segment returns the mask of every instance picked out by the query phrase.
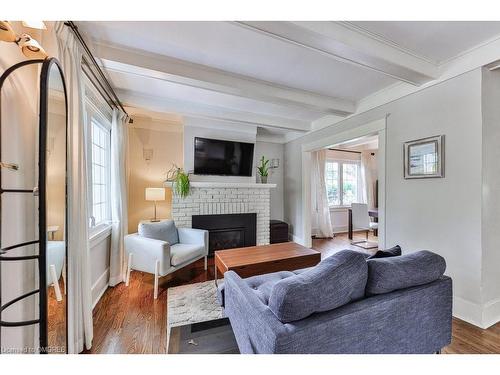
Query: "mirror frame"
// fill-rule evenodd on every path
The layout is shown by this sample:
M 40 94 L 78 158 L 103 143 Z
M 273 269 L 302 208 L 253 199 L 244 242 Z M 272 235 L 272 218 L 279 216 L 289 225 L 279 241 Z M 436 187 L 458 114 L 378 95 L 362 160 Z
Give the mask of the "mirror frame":
M 46 181 L 47 171 L 47 133 L 49 106 L 49 84 L 51 68 L 56 66 L 60 74 L 62 82 L 64 93 L 66 113 L 66 132 L 65 143 L 66 147 L 65 174 L 65 226 L 63 235 L 65 240 L 65 262 L 66 282 L 68 282 L 68 182 L 68 104 L 67 91 L 64 74 L 61 66 L 59 62 L 56 58 L 49 58 L 43 61 L 40 76 L 40 93 L 39 148 L 38 152 L 39 160 L 39 181 L 38 185 L 39 193 L 39 231 L 40 249 L 39 272 L 40 297 L 39 301 L 40 317 L 40 352 L 47 354 L 48 344 L 48 302 L 46 266 L 47 260 L 47 206 L 46 202 L 47 196 Z M 68 353 L 68 303 L 69 289 L 66 284 L 66 307 L 65 311 L 66 325 L 66 343 L 65 352 Z

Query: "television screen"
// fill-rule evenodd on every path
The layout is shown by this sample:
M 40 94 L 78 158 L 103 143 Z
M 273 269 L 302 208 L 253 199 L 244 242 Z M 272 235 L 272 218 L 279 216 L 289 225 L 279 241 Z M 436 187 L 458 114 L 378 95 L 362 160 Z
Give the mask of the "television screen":
M 252 176 L 253 155 L 254 147 L 254 143 L 247 143 L 219 140 L 195 137 L 194 146 L 194 173 L 201 175 L 214 175 L 237 176 Z

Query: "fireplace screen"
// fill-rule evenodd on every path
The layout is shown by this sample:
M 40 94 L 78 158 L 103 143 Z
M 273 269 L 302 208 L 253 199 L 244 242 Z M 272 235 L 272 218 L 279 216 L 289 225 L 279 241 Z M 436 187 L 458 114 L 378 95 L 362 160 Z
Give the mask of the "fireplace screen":
M 214 230 L 210 231 L 209 238 L 209 247 L 212 251 L 226 249 L 236 248 L 245 246 L 245 241 L 244 228 L 237 229 L 221 230 Z
M 214 251 L 218 250 L 251 246 L 256 246 L 256 213 L 245 213 L 243 214 L 229 214 L 207 215 L 193 215 L 192 220 L 192 228 L 204 229 L 209 231 L 209 255 L 213 255 Z

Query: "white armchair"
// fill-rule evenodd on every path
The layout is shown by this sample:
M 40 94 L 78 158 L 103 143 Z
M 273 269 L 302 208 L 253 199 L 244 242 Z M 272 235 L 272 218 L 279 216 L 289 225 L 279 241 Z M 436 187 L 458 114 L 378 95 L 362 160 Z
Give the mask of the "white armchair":
M 155 228 L 154 238 L 147 237 L 138 233 L 132 234 L 125 236 L 125 251 L 128 256 L 128 263 L 126 281 L 126 285 L 129 285 L 130 274 L 131 270 L 136 270 L 154 274 L 154 298 L 157 299 L 158 293 L 158 282 L 159 278 L 167 275 L 177 270 L 202 258 L 205 260 L 205 271 L 207 267 L 208 243 L 208 231 L 204 230 L 189 228 L 176 228 L 172 221 L 165 221 L 158 223 L 148 223 L 147 225 Z M 165 236 L 165 230 L 166 226 L 170 226 L 169 233 Z M 178 237 L 178 243 L 170 244 L 175 241 Z M 172 233 L 174 236 L 174 240 L 171 239 Z M 176 230 L 176 234 L 171 232 Z M 166 240 L 170 238 L 170 242 Z

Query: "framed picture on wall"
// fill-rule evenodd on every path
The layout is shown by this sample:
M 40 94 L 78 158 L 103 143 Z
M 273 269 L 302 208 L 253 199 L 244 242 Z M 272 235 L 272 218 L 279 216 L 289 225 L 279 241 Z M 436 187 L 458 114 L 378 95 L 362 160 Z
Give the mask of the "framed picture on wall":
M 444 135 L 440 135 L 407 142 L 404 143 L 404 179 L 431 178 L 444 178 L 444 160 L 445 156 L 444 151 Z

